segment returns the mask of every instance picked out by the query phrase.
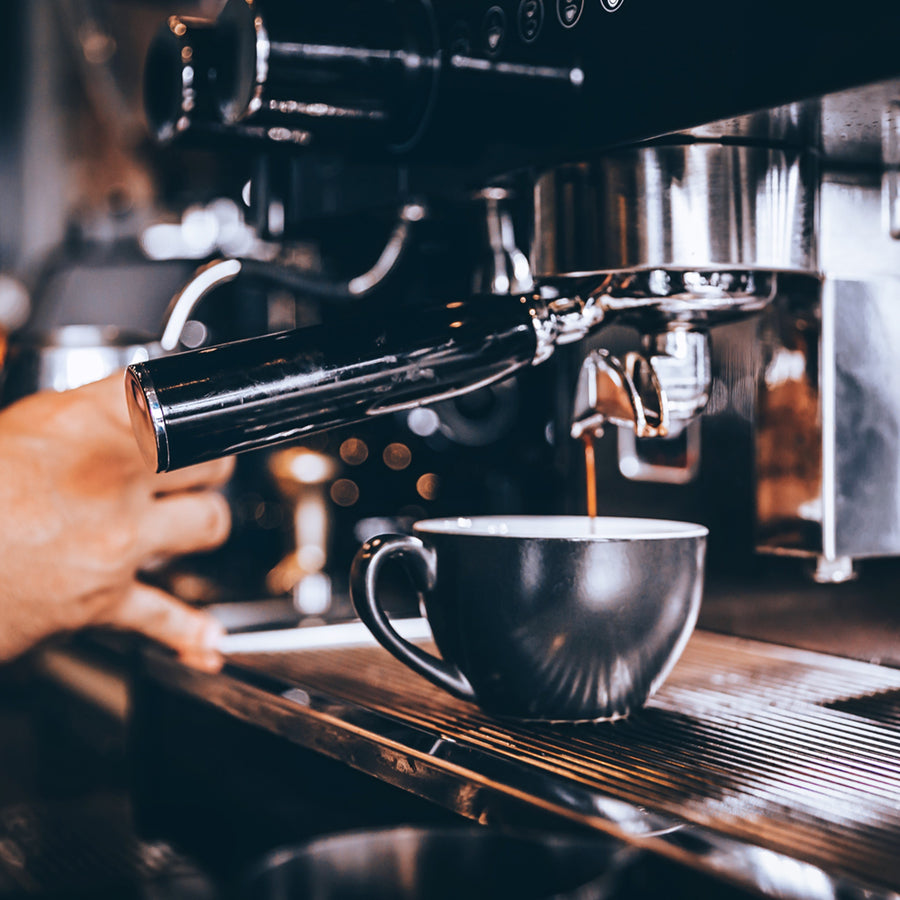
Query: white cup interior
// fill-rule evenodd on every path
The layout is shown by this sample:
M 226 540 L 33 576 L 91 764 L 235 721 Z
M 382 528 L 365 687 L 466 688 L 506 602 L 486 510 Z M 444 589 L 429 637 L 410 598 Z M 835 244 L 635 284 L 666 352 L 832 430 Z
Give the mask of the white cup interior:
M 632 518 L 573 516 L 492 516 L 482 517 L 424 520 L 415 524 L 414 531 L 421 533 L 554 539 L 611 541 L 622 540 L 657 540 L 704 537 L 708 534 L 708 529 L 702 525 L 668 520 Z

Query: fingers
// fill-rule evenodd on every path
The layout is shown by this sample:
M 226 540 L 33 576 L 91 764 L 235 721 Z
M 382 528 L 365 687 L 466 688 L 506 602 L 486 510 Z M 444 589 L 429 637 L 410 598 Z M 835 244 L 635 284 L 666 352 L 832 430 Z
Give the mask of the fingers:
M 230 479 L 235 467 L 235 461 L 233 457 L 203 463 L 180 470 L 153 476 L 153 486 L 157 495 L 162 495 L 200 488 L 214 488 L 222 486 Z
M 151 505 L 142 522 L 141 547 L 147 558 L 159 555 L 177 555 L 210 550 L 218 546 L 227 539 L 231 526 L 231 517 L 228 503 L 222 495 L 214 492 L 190 492 L 160 498 Z
M 113 441 L 124 446 L 132 457 L 136 468 L 147 473 L 153 480 L 154 489 L 159 495 L 200 488 L 219 487 L 226 483 L 233 474 L 235 463 L 233 458 L 216 460 L 173 472 L 159 475 L 151 475 L 140 456 L 137 441 L 134 436 L 127 408 L 124 374 L 120 371 L 99 381 L 88 384 L 69 394 L 78 394 L 78 399 L 103 418 L 114 427 L 110 430 L 104 430 L 102 440 L 106 443 Z M 86 417 L 89 425 L 91 417 Z
M 86 400 L 105 410 L 108 417 L 120 428 L 124 428 L 131 432 L 131 425 L 126 403 L 125 378 L 124 370 L 120 370 L 98 381 L 89 383 L 75 390 Z
M 233 473 L 235 465 L 234 459 L 230 457 L 224 459 L 216 460 L 173 472 L 154 475 L 155 489 L 158 494 L 163 494 L 198 488 L 213 488 L 222 486 L 229 480 Z M 99 382 L 86 386 L 85 390 L 94 389 L 98 400 L 107 404 L 109 414 L 116 424 L 125 428 L 134 447 L 135 453 L 139 455 L 137 440 L 134 436 L 127 406 L 125 380 L 124 374 L 120 371 Z
M 140 633 L 175 650 L 184 662 L 194 667 L 208 671 L 219 671 L 224 661 L 216 648 L 225 631 L 217 621 L 207 614 L 190 608 L 158 589 L 139 583 L 134 586 L 121 603 L 114 607 L 103 621 L 97 623 Z

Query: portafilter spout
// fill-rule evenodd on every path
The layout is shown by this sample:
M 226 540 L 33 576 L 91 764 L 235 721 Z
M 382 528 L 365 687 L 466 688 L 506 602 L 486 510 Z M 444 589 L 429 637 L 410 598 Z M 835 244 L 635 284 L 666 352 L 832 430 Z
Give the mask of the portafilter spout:
M 592 160 L 558 166 L 539 175 L 534 187 L 535 240 L 531 255 L 537 283 L 594 298 L 606 313 L 634 327 L 641 336 L 641 349 L 618 359 L 600 349 L 584 360 L 576 392 L 572 435 L 601 432 L 606 423 L 632 429 L 638 438 L 675 437 L 707 406 L 711 381 L 709 328 L 759 312 L 775 298 L 784 275 L 815 275 L 815 203 L 817 182 L 814 156 L 797 147 L 728 144 L 686 133 L 643 145 L 619 149 Z
M 779 275 L 773 272 L 686 272 L 655 270 L 647 272 L 618 272 L 599 277 L 592 301 L 602 309 L 607 320 L 612 316 L 636 328 L 641 335 L 641 349 L 617 358 L 605 350 L 594 350 L 584 359 L 576 388 L 571 433 L 576 440 L 591 432 L 600 435 L 608 424 L 632 429 L 637 438 L 676 438 L 705 408 L 709 399 L 712 381 L 709 327 L 756 313 L 773 301 L 778 291 Z
M 600 435 L 608 424 L 632 429 L 637 438 L 669 438 L 678 436 L 691 421 L 704 410 L 709 398 L 711 379 L 709 336 L 706 332 L 680 328 L 643 336 L 643 352 L 630 352 L 620 359 L 605 350 L 594 350 L 584 359 L 576 388 L 571 436 L 579 440 L 589 433 Z

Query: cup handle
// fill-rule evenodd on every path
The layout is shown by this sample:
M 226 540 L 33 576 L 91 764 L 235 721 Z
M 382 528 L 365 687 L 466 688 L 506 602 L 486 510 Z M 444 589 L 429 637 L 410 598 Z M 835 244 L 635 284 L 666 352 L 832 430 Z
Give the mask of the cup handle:
M 357 553 L 352 564 L 350 583 L 351 600 L 357 613 L 380 644 L 405 665 L 455 696 L 468 701 L 475 701 L 475 692 L 467 679 L 457 667 L 423 650 L 401 637 L 391 625 L 376 596 L 377 581 L 381 566 L 386 560 L 396 557 L 404 564 L 418 590 L 429 591 L 433 589 L 437 576 L 437 558 L 433 548 L 415 536 L 389 534 L 376 537 L 366 542 Z

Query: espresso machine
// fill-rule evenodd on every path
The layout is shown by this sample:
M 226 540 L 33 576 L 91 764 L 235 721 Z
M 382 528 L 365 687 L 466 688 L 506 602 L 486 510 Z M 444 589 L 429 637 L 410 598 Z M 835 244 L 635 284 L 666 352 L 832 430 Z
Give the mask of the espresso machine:
M 842 18 L 797 7 L 788 18 L 804 30 L 802 39 L 762 14 L 694 8 L 688 29 L 680 11 L 602 3 L 442 8 L 440 4 L 350 4 L 340 15 L 275 4 L 229 3 L 216 21 L 171 18 L 147 59 L 146 102 L 152 129 L 163 141 L 252 147 L 257 173 L 247 168 L 249 213 L 264 238 L 256 256 L 216 260 L 188 283 L 186 307 L 243 274 L 336 297 L 321 325 L 152 362 L 132 369 L 130 392 L 136 432 L 149 463 L 161 470 L 283 442 L 466 395 L 559 356 L 551 397 L 558 459 L 572 454 L 568 436 L 605 435 L 600 493 L 614 506 L 644 503 L 641 496 L 691 496 L 691 486 L 731 451 L 740 475 L 704 487 L 692 503 L 714 507 L 719 493 L 737 507 L 718 518 L 738 520 L 725 544 L 811 558 L 819 581 L 852 579 L 855 560 L 898 553 L 890 427 L 860 411 L 890 408 L 871 366 L 888 373 L 891 340 L 864 340 L 865 327 L 889 334 L 889 290 L 895 244 L 897 127 L 886 57 L 871 46 L 881 28 L 868 15 L 851 41 Z M 393 204 L 397 222 L 372 269 L 336 284 L 309 275 L 293 246 L 323 212 L 305 173 L 324 160 L 341 159 L 345 172 L 372 171 L 370 204 Z M 472 288 L 413 288 L 393 280 L 407 242 L 433 205 L 483 204 L 486 273 L 457 256 Z M 722 33 L 764 50 L 778 65 L 747 68 Z M 367 198 L 356 183 L 333 202 L 332 217 L 357 214 Z M 556 487 L 557 506 L 580 511 L 585 502 Z M 278 235 L 269 230 L 272 208 L 280 209 Z M 672 49 L 688 31 L 691 54 Z M 466 218 L 449 216 L 449 230 L 466 228 Z
M 411 681 L 357 636 L 331 646 L 327 630 L 301 629 L 291 653 L 248 643 L 218 676 L 190 672 L 160 653 L 146 656 L 135 693 L 136 729 L 149 762 L 139 781 L 147 829 L 187 836 L 237 818 L 256 837 L 303 833 L 301 796 L 354 793 L 367 823 L 390 807 L 401 818 L 450 813 L 488 825 L 533 824 L 601 834 L 763 896 L 894 896 L 900 885 L 896 859 L 898 632 L 889 598 L 900 545 L 899 446 L 893 374 L 900 235 L 900 69 L 892 49 L 900 11 L 887 4 L 850 12 L 801 0 L 740 6 L 703 0 L 688 7 L 659 0 L 343 0 L 329 3 L 229 0 L 214 18 L 171 15 L 150 48 L 145 73 L 146 119 L 163 153 L 207 152 L 223 160 L 254 237 L 242 249 L 205 260 L 174 297 L 168 319 L 179 334 L 224 290 L 237 290 L 247 328 L 214 328 L 192 349 L 130 366 L 126 388 L 136 437 L 148 464 L 162 472 L 230 454 L 276 453 L 273 470 L 328 518 L 297 580 L 344 568 L 374 516 L 401 528 L 418 515 L 493 512 L 625 514 L 694 520 L 710 526 L 709 588 L 697 633 L 670 682 L 645 710 L 612 729 L 577 730 L 499 722 Z M 377 446 L 390 472 L 405 472 L 408 501 L 375 490 L 363 517 L 354 466 Z M 231 747 L 226 797 L 204 782 L 183 745 Z M 271 297 L 290 297 L 291 314 L 272 329 Z M 321 775 L 316 786 L 291 776 L 298 764 Z M 255 296 L 269 313 L 247 315 Z

